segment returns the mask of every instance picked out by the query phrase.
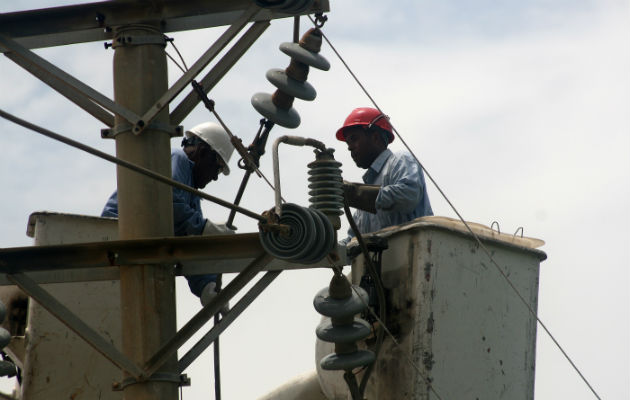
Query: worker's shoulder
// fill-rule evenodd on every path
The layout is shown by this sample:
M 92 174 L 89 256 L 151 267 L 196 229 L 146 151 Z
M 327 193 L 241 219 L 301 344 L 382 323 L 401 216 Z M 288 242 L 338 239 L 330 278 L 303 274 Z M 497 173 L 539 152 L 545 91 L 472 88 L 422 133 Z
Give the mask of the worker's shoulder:
M 396 151 L 392 151 L 392 155 L 390 158 L 391 161 L 396 162 L 404 162 L 406 163 L 415 161 L 413 156 L 409 151 L 405 150 L 398 150 Z
M 173 163 L 181 164 L 192 163 L 184 151 L 180 149 L 173 149 L 171 152 L 171 159 Z

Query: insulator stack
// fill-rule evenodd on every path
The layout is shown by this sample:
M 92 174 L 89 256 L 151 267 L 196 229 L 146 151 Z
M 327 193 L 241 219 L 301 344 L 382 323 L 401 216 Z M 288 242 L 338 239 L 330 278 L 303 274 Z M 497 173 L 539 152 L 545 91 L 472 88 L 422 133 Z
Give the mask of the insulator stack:
M 251 103 L 258 112 L 271 121 L 287 128 L 297 128 L 300 123 L 300 117 L 296 110 L 292 107 L 294 98 L 298 98 L 309 101 L 315 100 L 316 92 L 312 85 L 306 82 L 310 66 L 324 71 L 330 68 L 329 62 L 322 56 L 318 54 L 321 48 L 322 36 L 321 31 L 317 28 L 312 28 L 303 35 L 299 43 L 284 43 L 280 44 L 280 50 L 291 57 L 291 62 L 285 70 L 279 69 L 272 69 L 267 72 L 266 77 L 272 84 L 278 88 L 272 95 L 265 93 L 257 93 L 252 96 Z
M 281 12 L 289 14 L 294 14 L 301 13 L 311 8 L 314 0 L 256 0 L 255 2 L 259 7 L 271 9 L 275 11 Z
M 334 149 L 329 148 L 324 151 L 319 150 L 315 150 L 316 160 L 308 164 L 309 172 L 309 190 L 311 208 L 317 209 L 325 214 L 331 221 L 335 229 L 339 229 L 341 225 L 339 215 L 343 215 L 343 206 L 344 206 L 342 170 L 340 168 L 342 164 L 334 159 Z
M 324 288 L 315 296 L 314 307 L 319 313 L 327 317 L 316 329 L 316 335 L 320 340 L 335 343 L 335 352 L 324 357 L 320 361 L 321 368 L 325 370 L 343 370 L 347 371 L 374 363 L 375 355 L 371 350 L 359 350 L 355 342 L 367 338 L 371 333 L 370 325 L 365 321 L 354 316 L 365 309 L 368 299 L 368 295 L 363 289 L 355 285 L 351 285 L 342 274 L 335 274 L 328 288 Z
M 281 214 L 278 223 L 289 227 L 289 233 L 284 233 L 275 231 L 271 232 L 262 230 L 260 232 L 261 243 L 267 252 L 277 258 L 303 264 L 310 264 L 320 261 L 332 251 L 336 241 L 335 230 L 326 216 L 318 210 L 307 208 L 291 203 L 282 204 Z

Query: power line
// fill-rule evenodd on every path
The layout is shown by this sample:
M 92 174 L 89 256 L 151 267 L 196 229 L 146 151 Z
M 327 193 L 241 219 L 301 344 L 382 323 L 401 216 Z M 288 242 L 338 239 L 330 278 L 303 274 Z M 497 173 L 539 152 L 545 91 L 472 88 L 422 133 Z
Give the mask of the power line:
M 188 192 L 227 208 L 235 210 L 245 215 L 262 222 L 267 222 L 267 219 L 263 216 L 241 207 L 228 202 L 219 198 L 198 190 L 145 168 L 118 158 L 66 137 L 19 118 L 0 109 L 0 117 L 4 118 L 28 129 L 63 143 L 81 150 L 105 160 L 134 171 L 171 186 Z

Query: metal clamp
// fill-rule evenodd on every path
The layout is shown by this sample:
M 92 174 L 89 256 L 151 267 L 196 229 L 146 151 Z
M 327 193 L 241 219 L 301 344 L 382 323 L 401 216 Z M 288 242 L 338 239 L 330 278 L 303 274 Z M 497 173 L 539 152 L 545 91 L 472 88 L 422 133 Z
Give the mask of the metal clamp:
M 161 382 L 166 382 L 177 383 L 181 387 L 186 387 L 191 385 L 191 381 L 189 377 L 185 374 L 165 373 L 156 372 L 147 379 L 143 380 L 138 380 L 132 377 L 128 377 L 121 382 L 114 382 L 112 385 L 112 391 L 122 391 L 128 386 L 142 382 L 152 381 Z
M 104 139 L 114 139 L 117 135 L 128 132 L 133 131 L 133 125 L 125 123 L 121 123 L 111 128 L 101 129 L 101 137 Z M 183 126 L 174 126 L 154 121 L 148 125 L 147 129 L 151 129 L 163 131 L 167 132 L 172 137 L 179 137 L 183 136 Z
M 315 14 L 315 20 L 314 25 L 318 28 L 322 28 L 328 19 L 328 17 L 323 15 L 324 14 L 320 12 Z

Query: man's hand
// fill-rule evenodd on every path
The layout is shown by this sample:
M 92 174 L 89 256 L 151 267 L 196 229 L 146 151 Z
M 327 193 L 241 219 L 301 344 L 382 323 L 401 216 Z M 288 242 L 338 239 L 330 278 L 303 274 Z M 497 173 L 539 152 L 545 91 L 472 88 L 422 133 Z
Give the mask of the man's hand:
M 376 208 L 375 203 L 381 186 L 356 183 L 343 181 L 344 196 L 349 206 L 372 213 L 376 213 Z
M 201 303 L 204 307 L 212 301 L 217 295 L 216 286 L 216 282 L 209 282 L 203 289 L 200 298 Z M 229 310 L 229 303 L 227 303 L 218 311 L 224 316 Z
M 227 227 L 225 223 L 215 224 L 209 220 L 207 220 L 203 230 L 202 235 L 222 235 L 235 234 L 235 231 Z

